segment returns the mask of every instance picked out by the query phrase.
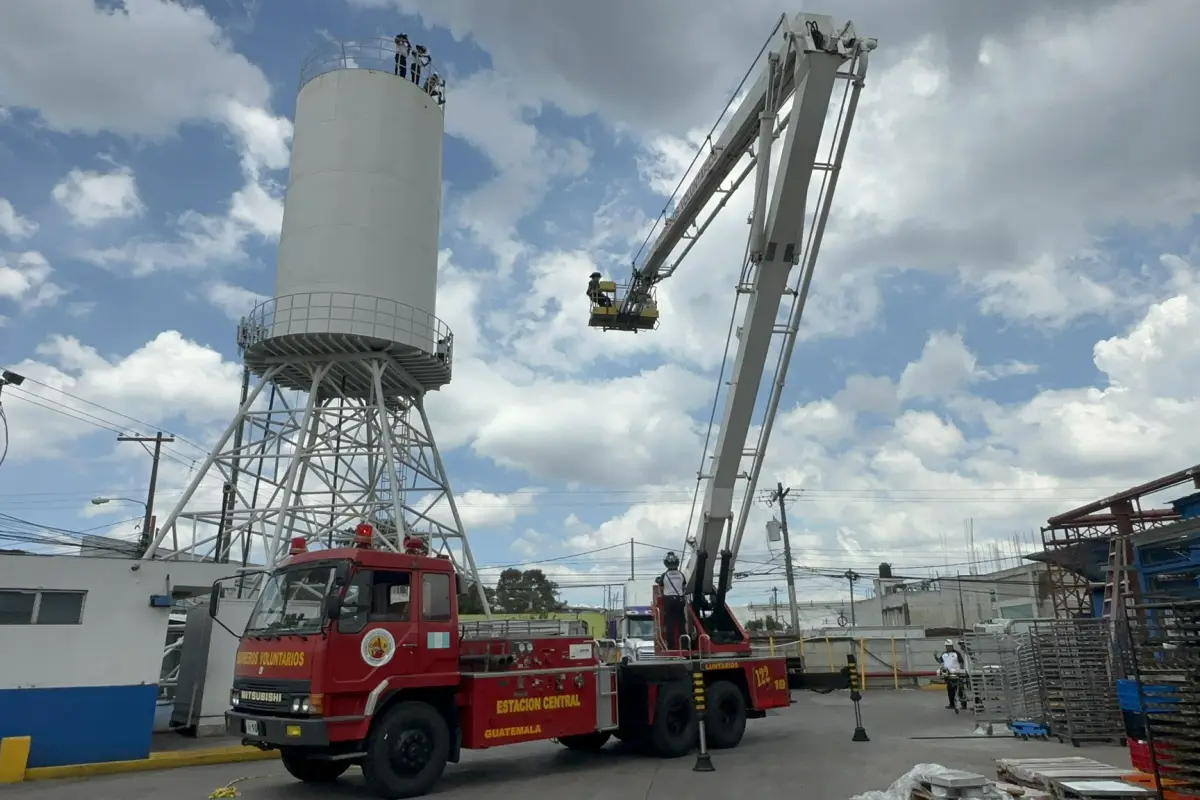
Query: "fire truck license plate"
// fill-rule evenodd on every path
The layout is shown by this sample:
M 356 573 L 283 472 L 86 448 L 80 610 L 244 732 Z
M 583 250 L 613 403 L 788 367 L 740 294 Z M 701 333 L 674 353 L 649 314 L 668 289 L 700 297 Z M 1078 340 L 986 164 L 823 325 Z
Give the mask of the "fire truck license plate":
M 245 720 L 245 734 L 255 736 L 260 735 L 260 723 L 255 720 Z

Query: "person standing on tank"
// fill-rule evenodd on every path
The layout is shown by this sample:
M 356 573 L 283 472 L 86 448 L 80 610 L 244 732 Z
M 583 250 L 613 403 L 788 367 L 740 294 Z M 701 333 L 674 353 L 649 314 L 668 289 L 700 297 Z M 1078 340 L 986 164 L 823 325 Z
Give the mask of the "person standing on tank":
M 394 74 L 400 77 L 407 78 L 408 66 L 409 59 L 412 49 L 411 44 L 406 34 L 397 34 L 394 40 L 395 46 L 395 67 Z
M 422 86 L 421 78 L 423 70 L 431 64 L 431 57 L 424 45 L 416 45 L 413 49 L 411 64 L 411 69 L 412 81 L 419 86 Z

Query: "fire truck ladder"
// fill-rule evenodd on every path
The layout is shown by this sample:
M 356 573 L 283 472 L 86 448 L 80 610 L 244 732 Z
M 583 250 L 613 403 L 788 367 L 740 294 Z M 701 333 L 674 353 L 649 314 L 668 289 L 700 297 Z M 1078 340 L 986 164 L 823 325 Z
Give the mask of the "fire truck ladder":
M 614 312 L 597 318 L 595 303 L 589 325 L 607 330 L 638 330 L 637 325 L 620 326 L 619 320 L 635 319 L 654 302 L 651 290 L 674 272 L 744 180 L 753 172 L 755 189 L 750 231 L 719 380 L 692 508 L 692 520 L 702 484 L 705 495 L 697 535 L 684 545 L 692 548 L 686 569 L 689 593 L 716 596 L 713 614 L 727 614 L 724 601 L 765 455 L 839 175 L 874 39 L 859 39 L 851 22 L 839 28 L 828 15 L 802 14 L 782 18 L 760 53 L 768 53 L 761 74 L 714 143 L 710 132 L 705 157 L 687 190 L 664 209 L 658 234 L 635 267 L 624 297 L 615 297 Z M 777 336 L 780 341 L 768 403 L 754 448 L 746 449 L 764 372 Z M 842 101 L 827 156 L 819 157 L 825 120 L 838 82 L 843 81 Z M 822 173 L 815 213 L 805 213 L 813 173 Z M 709 451 L 721 392 L 727 384 L 725 407 L 711 455 Z M 739 479 L 748 481 L 736 521 L 732 510 Z M 782 137 L 777 169 L 772 177 L 773 144 Z M 741 328 L 735 328 L 741 298 L 747 298 Z M 734 340 L 738 343 L 728 381 L 726 370 Z M 793 265 L 802 265 L 795 283 L 788 285 Z M 787 315 L 780 315 L 784 296 L 792 297 Z M 720 578 L 715 580 L 716 554 L 721 555 Z M 782 30 L 782 42 L 768 52 L 771 43 Z M 678 256 L 672 257 L 677 245 L 687 240 Z

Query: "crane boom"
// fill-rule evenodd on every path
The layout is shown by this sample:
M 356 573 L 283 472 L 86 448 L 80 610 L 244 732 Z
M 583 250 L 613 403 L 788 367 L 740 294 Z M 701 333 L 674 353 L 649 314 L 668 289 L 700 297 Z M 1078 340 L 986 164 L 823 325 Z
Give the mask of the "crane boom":
M 721 550 L 722 537 L 732 524 L 737 479 L 744 477 L 742 461 L 749 454 L 756 462 L 750 474 L 756 479 L 767 441 L 761 434 L 756 449 L 748 453 L 746 447 L 773 338 L 780 332 L 793 336 L 800 317 L 794 308 L 787 326 L 778 325 L 781 302 L 788 294 L 791 268 L 806 257 L 805 296 L 833 188 L 825 192 L 811 228 L 805 225 L 809 191 L 814 172 L 824 168 L 835 175 L 840 163 L 818 164 L 817 155 L 837 78 L 852 79 L 849 118 L 843 115 L 837 152 L 839 162 L 865 71 L 867 51 L 874 49 L 874 40 L 859 41 L 850 22 L 836 30 L 832 17 L 799 13 L 785 31 L 785 45 L 771 55 L 760 78 L 713 149 L 718 154 L 708 176 L 702 171 L 698 177 L 701 186 L 675 221 L 679 225 L 693 206 L 703 208 L 717 170 L 728 176 L 737 160 L 753 146 L 756 127 L 758 136 L 756 191 L 749 255 L 753 268 L 748 286 L 738 287 L 748 296 L 722 416 L 706 482 L 698 532 L 686 572 L 690 590 L 718 595 L 723 601 L 741 538 L 731 531 L 726 548 Z M 773 184 L 768 186 L 775 117 L 790 95 L 792 100 Z M 720 582 L 713 582 L 718 552 L 722 554 Z M 857 62 L 857 70 L 841 72 L 842 65 Z M 676 227 L 666 227 L 662 236 L 678 235 Z M 767 437 L 774 411 L 768 410 Z M 772 392 L 772 402 L 778 404 L 778 392 Z
M 593 303 L 589 325 L 606 330 L 645 331 L 659 324 L 652 288 L 670 276 L 737 187 L 754 170 L 755 190 L 747 259 L 737 293 L 748 297 L 714 450 L 699 479 L 705 484 L 702 512 L 686 570 L 692 605 L 712 641 L 733 642 L 744 636 L 724 604 L 750 501 L 762 464 L 833 195 L 874 39 L 859 39 L 851 22 L 837 29 L 831 16 L 802 13 L 781 21 L 782 41 L 769 50 L 760 75 L 733 113 L 686 190 L 681 194 L 639 266 L 636 262 L 627 288 L 593 275 L 587 294 Z M 776 334 L 784 336 L 766 415 L 753 450 L 746 450 L 764 373 Z M 817 161 L 825 123 L 838 79 L 849 81 L 834 136 L 833 154 L 827 162 Z M 811 225 L 806 225 L 810 186 L 814 172 L 825 172 Z M 750 479 L 735 531 L 733 509 L 738 479 Z M 779 325 L 781 305 L 789 294 L 792 298 L 786 325 Z M 793 266 L 803 263 L 797 287 L 788 286 Z M 729 186 L 725 184 L 749 153 L 750 162 Z M 725 195 L 713 210 L 706 209 L 717 195 Z M 682 241 L 688 241 L 681 254 L 670 260 Z M 743 470 L 743 458 L 754 460 L 748 472 Z

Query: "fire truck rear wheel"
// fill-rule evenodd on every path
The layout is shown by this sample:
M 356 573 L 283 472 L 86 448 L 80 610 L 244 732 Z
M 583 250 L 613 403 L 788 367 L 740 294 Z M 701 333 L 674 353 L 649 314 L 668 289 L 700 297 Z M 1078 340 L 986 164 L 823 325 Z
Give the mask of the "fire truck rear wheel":
M 706 700 L 707 708 L 705 719 L 708 744 L 715 749 L 726 749 L 736 747 L 740 742 L 744 734 L 747 721 L 747 706 L 745 697 L 740 688 L 730 681 L 716 681 L 708 688 Z
M 684 683 L 663 684 L 659 689 L 654 718 L 650 731 L 649 743 L 654 754 L 664 758 L 679 758 L 690 752 L 697 740 L 697 719 L 692 702 L 690 686 Z
M 611 739 L 611 733 L 607 731 L 597 731 L 589 733 L 559 737 L 557 741 L 568 749 L 578 751 L 598 751 Z
M 388 800 L 421 796 L 429 791 L 443 774 L 449 756 L 450 734 L 446 721 L 438 710 L 423 702 L 405 701 L 392 706 L 373 727 L 368 739 L 362 767 L 365 780 L 373 793 Z
M 350 766 L 350 762 L 345 760 L 338 760 L 318 759 L 300 750 L 289 748 L 283 748 L 280 754 L 284 768 L 296 779 L 308 783 L 326 783 L 336 781 Z

